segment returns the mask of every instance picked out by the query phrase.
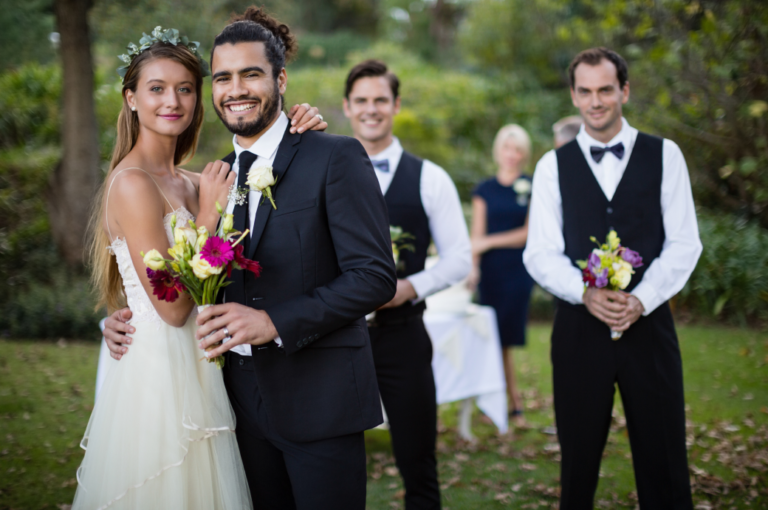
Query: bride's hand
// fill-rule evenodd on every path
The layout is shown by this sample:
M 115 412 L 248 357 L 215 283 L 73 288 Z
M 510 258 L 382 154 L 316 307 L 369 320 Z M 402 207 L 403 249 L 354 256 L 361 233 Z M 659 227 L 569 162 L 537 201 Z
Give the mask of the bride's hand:
M 234 172 L 230 172 L 230 165 L 222 161 L 215 161 L 207 164 L 200 176 L 199 195 L 199 199 L 200 211 L 198 217 L 198 224 L 204 224 L 212 233 L 218 221 L 219 217 L 216 207 L 217 201 L 223 210 L 227 208 L 228 196 L 231 186 L 235 183 L 236 175 Z
M 294 105 L 286 116 L 292 120 L 290 133 L 301 133 L 308 130 L 315 130 L 324 131 L 328 126 L 319 113 L 319 109 L 308 104 Z

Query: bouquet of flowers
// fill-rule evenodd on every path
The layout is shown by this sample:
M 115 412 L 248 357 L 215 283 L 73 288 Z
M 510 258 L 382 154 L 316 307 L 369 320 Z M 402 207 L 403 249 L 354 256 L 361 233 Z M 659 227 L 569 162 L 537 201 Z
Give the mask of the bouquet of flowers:
M 397 226 L 390 226 L 390 233 L 393 255 L 396 266 L 400 263 L 399 259 L 400 251 L 414 251 L 415 249 L 411 241 L 416 238 L 411 234 L 403 231 L 401 227 Z
M 241 242 L 249 230 L 241 233 L 233 229 L 233 214 L 222 215 L 223 211 L 217 201 L 216 206 L 223 219 L 216 234 L 212 236 L 204 225 L 199 227 L 190 219 L 187 225 L 177 227 L 175 214 L 171 223 L 174 234 L 174 246 L 167 250 L 171 258 L 166 260 L 155 248 L 142 255 L 154 294 L 158 299 L 173 303 L 183 291 L 188 293 L 198 307 L 198 312 L 214 304 L 219 291 L 232 282 L 226 280 L 234 269 L 251 271 L 258 278 L 261 273 L 261 265 L 256 261 L 250 260 L 243 255 L 244 249 Z M 224 359 L 221 355 L 208 361 L 216 363 L 219 368 L 223 367 Z M 206 350 L 211 350 L 217 346 L 211 346 Z
M 594 236 L 589 238 L 599 246 L 594 249 L 587 260 L 578 260 L 577 264 L 582 270 L 582 277 L 585 287 L 606 288 L 613 291 L 624 290 L 630 284 L 634 269 L 643 266 L 642 258 L 637 252 L 621 245 L 620 239 L 614 229 L 608 233 L 605 244 L 599 244 Z M 612 339 L 617 340 L 621 337 L 622 333 L 611 331 Z

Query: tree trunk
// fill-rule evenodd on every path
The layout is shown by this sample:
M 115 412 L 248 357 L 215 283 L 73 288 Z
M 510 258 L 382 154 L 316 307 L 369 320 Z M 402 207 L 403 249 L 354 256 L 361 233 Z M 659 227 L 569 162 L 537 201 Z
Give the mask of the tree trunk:
M 63 73 L 63 119 L 61 128 L 63 152 L 61 161 L 51 176 L 46 196 L 51 230 L 55 242 L 66 262 L 71 266 L 77 266 L 83 263 L 86 232 L 92 203 L 97 190 L 100 174 L 100 158 L 94 100 L 94 76 L 87 16 L 93 0 L 55 0 L 55 15 L 60 37 L 60 50 Z

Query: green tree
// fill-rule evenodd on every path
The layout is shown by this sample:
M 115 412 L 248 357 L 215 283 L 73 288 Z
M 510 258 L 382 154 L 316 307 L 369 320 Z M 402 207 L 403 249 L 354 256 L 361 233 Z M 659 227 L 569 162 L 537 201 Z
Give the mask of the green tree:
M 56 55 L 54 44 L 50 40 L 51 33 L 55 30 L 55 26 L 52 0 L 5 0 L 0 11 L 0 46 L 3 50 L 0 54 L 0 70 L 17 67 L 22 64 L 30 61 L 45 63 L 54 59 Z
M 558 88 L 566 95 L 568 61 L 579 51 L 589 47 L 604 45 L 619 51 L 629 62 L 632 91 L 628 117 L 637 127 L 672 139 L 682 146 L 690 168 L 697 203 L 711 209 L 735 213 L 747 219 L 756 218 L 763 227 L 768 227 L 768 42 L 768 3 L 760 0 L 547 0 L 480 0 L 473 5 L 461 30 L 461 47 L 467 59 L 487 73 L 509 72 L 521 76 L 530 75 L 544 88 Z

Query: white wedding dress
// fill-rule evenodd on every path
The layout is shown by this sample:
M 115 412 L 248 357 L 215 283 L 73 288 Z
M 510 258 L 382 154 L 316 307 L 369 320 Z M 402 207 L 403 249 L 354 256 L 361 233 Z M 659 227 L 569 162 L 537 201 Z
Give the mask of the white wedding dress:
M 160 509 L 239 510 L 252 508 L 249 490 L 235 436 L 235 417 L 227 396 L 221 372 L 215 365 L 204 360 L 195 340 L 195 321 L 194 313 L 183 327 L 177 328 L 164 323 L 155 310 L 137 275 L 125 239 L 114 239 L 110 248 L 117 260 L 128 304 L 133 314 L 131 324 L 136 328 L 129 351 L 120 361 L 113 360 L 81 443 L 86 452 L 77 474 L 78 486 L 72 510 L 121 509 L 144 510 Z M 194 217 L 185 208 L 175 210 L 179 225 Z M 173 244 L 169 214 L 164 220 L 169 240 Z

